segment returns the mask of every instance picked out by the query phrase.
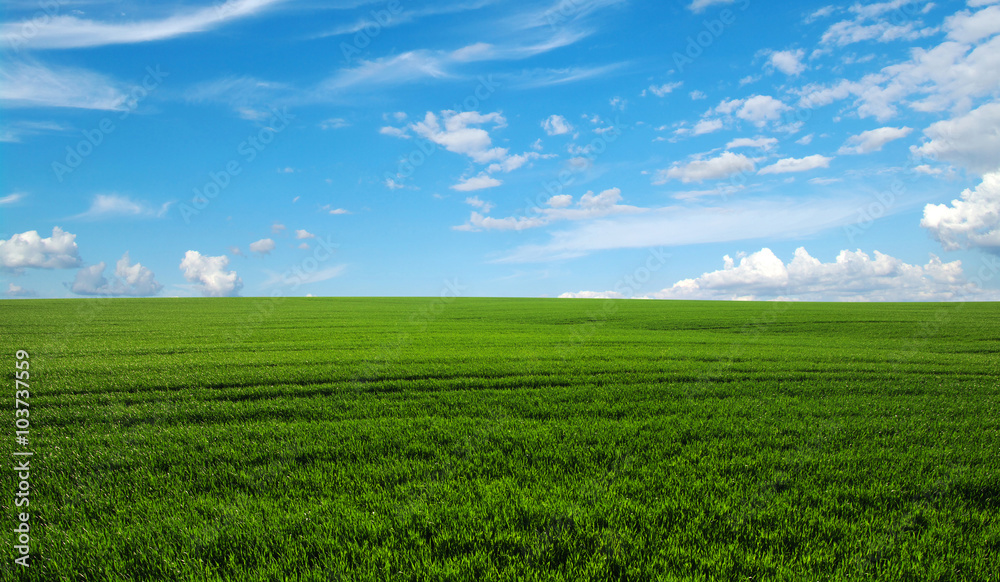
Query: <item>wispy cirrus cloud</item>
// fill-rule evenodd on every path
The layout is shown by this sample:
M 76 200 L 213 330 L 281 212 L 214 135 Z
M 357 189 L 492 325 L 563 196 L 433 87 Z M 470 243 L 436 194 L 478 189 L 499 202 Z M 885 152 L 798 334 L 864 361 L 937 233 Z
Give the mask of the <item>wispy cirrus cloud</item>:
M 63 49 L 139 43 L 169 39 L 189 34 L 211 30 L 231 21 L 255 15 L 286 0 L 230 0 L 224 3 L 196 9 L 185 9 L 164 18 L 156 19 L 135 20 L 127 22 L 110 22 L 86 19 L 71 15 L 54 15 L 43 26 L 34 26 L 32 35 L 25 35 L 23 31 L 31 21 L 11 22 L 0 25 L 0 37 L 7 46 L 32 49 Z
M 114 193 L 110 194 L 98 194 L 93 198 L 90 208 L 86 211 L 71 217 L 69 219 L 86 220 L 98 220 L 116 218 L 161 218 L 165 216 L 173 202 L 168 202 L 156 207 L 144 201 L 133 200 L 128 196 Z
M 542 262 L 580 257 L 603 250 L 687 245 L 757 239 L 791 239 L 850 224 L 857 220 L 857 208 L 865 202 L 860 198 L 817 198 L 808 199 L 758 199 L 741 201 L 724 206 L 692 207 L 667 206 L 632 216 L 621 216 L 580 223 L 579 227 L 553 232 L 548 243 L 523 245 L 505 254 L 493 262 L 502 263 Z
M 0 66 L 0 101 L 4 106 L 13 108 L 46 107 L 106 110 L 121 110 L 125 108 L 128 97 L 125 85 L 105 75 L 80 68 L 45 65 L 33 59 L 6 59 Z

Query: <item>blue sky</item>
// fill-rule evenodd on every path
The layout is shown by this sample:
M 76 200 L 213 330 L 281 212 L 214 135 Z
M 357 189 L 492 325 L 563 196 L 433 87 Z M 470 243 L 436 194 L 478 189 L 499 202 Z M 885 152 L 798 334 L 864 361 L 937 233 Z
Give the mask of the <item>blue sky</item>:
M 774 4 L 750 0 L 505 2 L 500 0 L 333 2 L 306 0 L 231 0 L 227 3 L 17 0 L 5 3 L 0 68 L 0 284 L 7 297 L 464 295 L 833 300 L 994 300 L 1000 298 L 1000 8 L 993 1 Z

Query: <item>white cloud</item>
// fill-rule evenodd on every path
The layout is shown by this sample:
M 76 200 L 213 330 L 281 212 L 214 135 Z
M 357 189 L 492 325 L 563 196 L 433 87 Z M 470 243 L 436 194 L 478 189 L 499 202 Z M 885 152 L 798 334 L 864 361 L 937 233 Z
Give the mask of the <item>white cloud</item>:
M 920 146 L 911 148 L 916 154 L 950 162 L 982 174 L 1000 169 L 1000 124 L 1000 103 L 989 103 L 953 119 L 936 122 L 923 131 L 929 141 Z
M 694 90 L 689 93 L 690 98 L 693 100 L 699 100 L 706 99 L 707 95 L 703 92 L 699 90 Z
M 723 120 L 716 118 L 714 119 L 702 119 L 695 125 L 691 131 L 691 134 L 696 136 L 714 132 L 723 129 Z
M 840 182 L 843 180 L 839 178 L 812 178 L 808 180 L 808 183 L 822 186 Z
M 470 177 L 450 187 L 452 189 L 465 192 L 472 191 L 500 186 L 503 182 L 485 174 L 481 174 L 477 176 Z
M 546 261 L 579 257 L 601 250 L 689 245 L 755 239 L 789 239 L 810 236 L 827 229 L 843 227 L 859 221 L 857 209 L 871 202 L 859 194 L 853 195 L 839 193 L 831 197 L 807 196 L 784 199 L 733 199 L 720 206 L 679 207 L 673 206 L 651 209 L 641 213 L 606 218 L 602 220 L 573 223 L 573 227 L 553 232 L 549 241 L 522 245 L 495 261 L 499 263 L 517 263 Z
M 917 3 L 910 0 L 888 0 L 890 1 L 865 4 L 856 3 L 848 9 L 855 15 L 853 19 L 840 21 L 830 26 L 822 36 L 821 42 L 825 44 L 833 44 L 840 46 L 866 41 L 885 43 L 897 40 L 913 40 L 934 34 L 938 30 L 933 27 L 926 27 L 919 18 L 915 10 Z
M 885 144 L 890 142 L 907 136 L 912 132 L 912 128 L 908 127 L 894 128 L 896 127 L 884 127 L 865 131 L 860 134 L 849 137 L 843 146 L 838 150 L 837 154 L 866 154 L 872 152 L 880 151 Z
M 779 100 L 767 95 L 755 95 L 743 101 L 741 108 L 736 113 L 737 117 L 754 123 L 757 127 L 762 127 L 768 123 L 779 120 L 782 113 L 791 109 L 791 108 Z
M 762 175 L 769 174 L 776 174 L 800 172 L 807 171 L 818 168 L 827 168 L 833 158 L 816 154 L 802 158 L 787 158 L 781 159 L 774 163 L 761 169 L 758 173 Z
M 641 96 L 645 97 L 647 95 L 647 91 L 658 97 L 663 97 L 669 94 L 674 90 L 682 86 L 683 82 L 680 81 L 672 83 L 665 83 L 661 85 L 650 85 L 648 89 L 642 91 Z
M 5 23 L 0 28 L 0 34 L 8 46 L 40 49 L 94 47 L 118 44 L 129 44 L 161 40 L 213 29 L 229 21 L 254 15 L 283 0 L 229 0 L 223 4 L 184 10 L 158 20 L 138 20 L 119 22 L 105 22 L 83 19 L 69 15 L 56 15 L 49 17 L 43 26 L 34 25 L 28 21 Z M 22 34 L 22 30 L 29 25 L 35 33 L 29 36 Z
M 468 222 L 463 225 L 453 227 L 454 230 L 472 231 L 483 230 L 512 230 L 517 231 L 546 225 L 548 222 L 545 218 L 539 217 L 507 217 L 498 219 L 480 214 L 479 212 L 473 211 Z
M 16 192 L 0 198 L 0 205 L 4 205 L 13 204 L 23 199 L 27 195 L 23 192 Z
M 319 125 L 320 128 L 324 130 L 330 130 L 342 128 L 350 126 L 350 124 L 345 119 L 341 118 L 331 118 L 321 122 Z
M 78 254 L 78 247 L 75 241 L 76 235 L 64 231 L 58 227 L 54 227 L 51 236 L 43 239 L 35 230 L 13 235 L 9 240 L 0 240 L 0 267 L 11 269 L 34 268 L 57 269 L 71 268 L 79 265 L 81 261 Z
M 474 196 L 472 197 L 468 197 L 465 199 L 465 203 L 470 205 L 481 210 L 484 214 L 488 214 L 493 207 L 495 207 L 493 203 L 484 201 L 478 198 L 478 196 Z
M 730 149 L 740 147 L 749 147 L 762 149 L 766 151 L 771 149 L 777 145 L 778 141 L 776 138 L 767 137 L 752 138 L 736 138 L 727 143 L 725 147 L 726 149 Z
M 781 299 L 827 301 L 938 301 L 981 297 L 985 294 L 976 286 L 965 281 L 960 261 L 945 263 L 932 254 L 926 265 L 911 265 L 875 250 L 874 258 L 861 251 L 842 250 L 832 263 L 824 263 L 813 257 L 803 248 L 799 246 L 790 262 L 786 264 L 769 249 L 765 248 L 744 257 L 737 263 L 727 255 L 722 270 L 708 272 L 696 278 L 683 280 L 651 296 L 663 299 Z
M 298 229 L 296 232 L 295 238 L 300 240 L 305 239 L 310 239 L 315 238 L 316 235 L 311 233 L 306 230 L 302 229 Z
M 622 200 L 621 189 L 612 187 L 596 194 L 592 191 L 588 191 L 580 197 L 574 207 L 572 195 L 555 195 L 547 201 L 545 207 L 532 208 L 532 216 L 518 216 L 502 218 L 487 217 L 474 211 L 467 223 L 453 228 L 457 230 L 475 231 L 480 230 L 523 230 L 543 226 L 555 221 L 575 221 L 596 219 L 614 215 L 643 213 L 646 209 L 633 206 L 619 204 Z
M 5 59 L 0 66 L 0 100 L 6 107 L 54 107 L 105 110 L 124 110 L 128 99 L 127 88 L 106 76 L 84 69 L 64 67 L 49 67 L 36 62 L 21 60 Z
M 812 141 L 814 136 L 815 135 L 811 133 L 795 141 L 795 143 L 802 145 L 809 145 Z
M 514 76 L 513 88 L 522 89 L 530 89 L 562 85 L 580 81 L 598 78 L 606 75 L 625 66 L 628 63 L 615 63 L 608 65 L 585 67 L 543 68 L 527 70 Z
M 887 120 L 897 114 L 897 108 L 901 103 L 916 111 L 935 112 L 951 109 L 956 113 L 963 113 L 972 108 L 977 98 L 1000 95 L 1000 35 L 984 36 L 989 31 L 1000 27 L 1000 22 L 993 18 L 996 7 L 989 7 L 966 17 L 946 19 L 943 28 L 952 37 L 931 48 L 915 48 L 910 51 L 911 58 L 903 62 L 886 66 L 877 73 L 868 74 L 856 81 L 842 79 L 830 85 L 809 85 L 799 90 L 801 107 L 817 107 L 852 96 L 859 116 Z
M 771 66 L 785 74 L 791 76 L 795 76 L 807 69 L 806 65 L 802 63 L 805 52 L 801 49 L 798 50 L 778 51 L 771 53 L 768 61 Z
M 216 297 L 233 296 L 237 294 L 244 284 L 235 271 L 226 271 L 228 264 L 228 257 L 224 255 L 220 256 L 203 256 L 198 251 L 188 250 L 179 267 L 183 272 L 185 279 L 197 284 L 204 295 Z
M 399 128 L 391 126 L 385 126 L 380 128 L 379 133 L 384 135 L 388 135 L 394 137 L 406 139 L 410 138 L 407 128 Z
M 703 11 L 707 8 L 716 5 L 733 4 L 737 0 L 692 0 L 691 4 L 687 7 L 694 13 L 699 13 Z
M 287 227 L 283 224 L 275 222 L 271 225 L 272 234 L 281 234 Z
M 528 161 L 543 158 L 552 158 L 557 156 L 554 154 L 540 154 L 537 150 L 520 154 L 514 154 L 509 156 L 498 162 L 491 163 L 486 170 L 491 173 L 500 171 L 508 173 L 525 165 Z
M 684 183 L 697 182 L 726 178 L 742 172 L 752 172 L 755 168 L 754 162 L 745 155 L 726 151 L 716 157 L 705 160 L 698 159 L 684 164 L 676 163 L 671 167 L 657 172 L 654 184 L 662 184 L 671 179 L 677 179 Z
M 976 247 L 985 249 L 995 253 L 1000 253 L 1000 170 L 983 176 L 983 181 L 973 190 L 967 189 L 962 192 L 959 199 L 952 200 L 951 206 L 930 204 L 926 205 L 920 225 L 928 229 L 934 238 L 939 241 L 946 250 L 954 250 L 965 247 Z
M 395 190 L 404 188 L 404 185 L 398 182 L 391 178 L 385 178 L 384 185 L 391 190 Z
M 7 291 L 4 293 L 9 297 L 38 297 L 38 292 L 24 288 L 9 282 Z
M 963 43 L 970 44 L 998 33 L 1000 33 L 1000 6 L 994 5 L 985 8 L 974 13 L 967 10 L 958 12 L 946 19 L 945 24 L 950 39 Z
M 164 217 L 172 203 L 168 202 L 156 208 L 143 201 L 134 201 L 130 197 L 117 194 L 98 194 L 94 198 L 89 209 L 83 213 L 76 215 L 70 218 L 84 220 L 94 220 L 109 219 L 119 217 L 158 218 Z
M 583 291 L 579 292 L 568 292 L 560 294 L 557 298 L 569 298 L 592 299 L 622 299 L 627 298 L 623 293 L 615 291 L 598 292 L 588 291 Z
M 126 251 L 117 263 L 110 283 L 104 275 L 106 264 L 102 262 L 79 270 L 71 287 L 73 293 L 84 295 L 123 296 L 151 296 L 159 293 L 163 286 L 155 280 L 155 274 L 148 268 L 143 266 L 139 263 L 131 264 L 129 254 Z
M 351 214 L 351 212 L 345 209 L 341 208 L 335 208 L 337 209 L 333 209 L 329 210 L 329 214 L 334 215 L 342 215 Z
M 832 5 L 827 5 L 812 12 L 805 20 L 806 24 L 811 23 L 819 19 L 824 18 L 831 15 L 837 9 Z
M 563 116 L 554 114 L 545 119 L 542 123 L 542 126 L 545 132 L 550 136 L 566 134 L 573 131 L 573 127 Z
M 471 126 L 494 122 L 495 128 L 506 127 L 506 121 L 500 113 L 496 112 L 485 114 L 473 111 L 457 112 L 448 110 L 442 112 L 441 120 L 432 112 L 426 112 L 425 120 L 409 125 L 417 134 L 445 147 L 449 151 L 467 156 L 479 163 L 486 163 L 502 160 L 507 157 L 507 149 L 492 146 L 492 141 L 487 131 L 480 128 Z
M 250 251 L 260 254 L 269 254 L 275 247 L 275 241 L 269 238 L 265 238 L 254 242 L 250 243 L 249 248 Z

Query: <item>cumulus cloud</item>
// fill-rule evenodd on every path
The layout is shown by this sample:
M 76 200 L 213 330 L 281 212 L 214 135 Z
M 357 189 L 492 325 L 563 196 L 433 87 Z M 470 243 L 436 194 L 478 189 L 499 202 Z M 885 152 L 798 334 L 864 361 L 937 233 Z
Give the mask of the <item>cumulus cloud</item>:
M 484 174 L 479 175 L 467 178 L 449 188 L 459 191 L 472 191 L 496 187 L 501 185 L 502 181 Z
M 566 134 L 573 131 L 573 127 L 562 115 L 552 115 L 542 121 L 542 126 L 547 135 L 552 136 Z
M 997 129 L 1000 125 L 1000 103 L 989 103 L 953 119 L 936 122 L 923 131 L 928 140 L 924 144 L 912 148 L 914 153 L 953 163 L 980 174 L 1000 170 L 1000 133 Z
M 950 109 L 962 114 L 972 108 L 976 98 L 997 95 L 1000 84 L 1000 34 L 1000 17 L 996 5 L 974 12 L 961 12 L 945 20 L 943 28 L 948 35 L 946 40 L 929 48 L 913 48 L 910 60 L 884 67 L 877 73 L 868 74 L 857 80 L 842 79 L 829 85 L 808 85 L 800 90 L 800 107 L 818 107 L 853 96 L 858 116 L 887 120 L 896 115 L 898 106 L 904 104 L 917 111 L 936 112 Z M 923 29 L 932 32 L 936 29 Z
M 842 250 L 832 263 L 824 263 L 812 256 L 801 246 L 795 251 L 793 259 L 785 265 L 768 247 L 744 257 L 737 263 L 729 256 L 724 257 L 724 268 L 695 278 L 678 281 L 671 287 L 653 294 L 655 298 L 748 299 L 754 300 L 783 298 L 800 300 L 869 301 L 947 300 L 981 297 L 984 292 L 974 285 L 965 281 L 960 261 L 945 263 L 932 254 L 926 266 L 912 265 L 875 250 L 873 257 L 861 251 Z
M 672 179 L 679 180 L 684 183 L 697 182 L 708 180 L 723 179 L 742 172 L 752 172 L 755 168 L 754 162 L 745 155 L 726 151 L 714 158 L 694 160 L 685 164 L 676 163 L 669 168 L 658 171 L 653 183 L 658 185 L 663 184 Z
M 295 238 L 300 240 L 303 239 L 308 239 L 315 238 L 315 234 L 313 234 L 303 229 L 296 230 Z
M 54 227 L 50 237 L 43 238 L 34 230 L 14 235 L 8 240 L 0 240 L 0 267 L 17 270 L 27 268 L 59 269 L 77 267 L 80 263 L 77 245 L 75 241 L 76 235 L 64 231 L 58 227 Z
M 869 41 L 884 43 L 900 40 L 913 40 L 933 34 L 938 30 L 932 27 L 926 27 L 920 19 L 917 8 L 921 2 L 891 0 L 884 2 L 877 2 L 863 5 L 857 2 L 848 9 L 854 15 L 853 19 L 839 21 L 830 26 L 820 40 L 825 44 L 844 46 L 855 43 Z
M 444 147 L 449 151 L 467 156 L 479 163 L 486 163 L 502 160 L 507 156 L 507 148 L 492 147 L 492 141 L 487 130 L 474 126 L 492 122 L 497 129 L 506 126 L 506 121 L 499 112 L 484 114 L 474 111 L 457 112 L 448 110 L 442 112 L 441 119 L 431 111 L 426 113 L 424 120 L 410 125 L 417 134 Z
M 765 150 L 769 150 L 776 146 L 778 142 L 777 138 L 765 137 L 761 137 L 759 138 L 736 138 L 728 142 L 725 147 L 727 149 L 731 149 L 739 147 L 748 147 L 757 148 Z
M 933 237 L 947 250 L 955 250 L 961 248 L 977 247 L 996 253 L 1000 253 L 1000 170 L 983 176 L 983 181 L 973 190 L 968 188 L 962 192 L 959 199 L 953 200 L 950 206 L 943 204 L 929 204 L 925 206 L 921 226 L 928 229 Z
M 768 58 L 768 62 L 771 66 L 785 74 L 791 76 L 797 75 L 804 71 L 807 67 L 801 62 L 805 54 L 802 49 L 791 51 L 777 51 L 770 54 Z
M 254 242 L 250 243 L 249 248 L 250 251 L 260 254 L 268 254 L 276 247 L 274 240 L 269 238 L 265 238 Z
M 110 281 L 103 275 L 107 265 L 103 262 L 79 270 L 71 287 L 73 293 L 84 295 L 121 296 L 151 296 L 159 293 L 163 286 L 155 280 L 155 274 L 148 268 L 143 266 L 139 263 L 131 264 L 129 253 L 125 252 L 116 264 L 115 269 Z
M 725 126 L 722 120 L 718 118 L 712 119 L 703 119 L 698 121 L 692 129 L 690 133 L 695 136 L 714 132 L 720 130 Z
M 36 291 L 24 288 L 9 282 L 7 291 L 5 293 L 7 297 L 15 298 L 16 297 L 37 297 L 38 295 Z
M 464 202 L 469 205 L 479 209 L 484 213 L 489 213 L 492 208 L 495 207 L 493 203 L 484 201 L 478 198 L 478 196 L 471 197 L 467 197 Z
M 682 280 L 667 288 L 646 297 L 660 299 L 773 300 L 838 301 L 915 301 L 992 300 L 997 297 L 997 292 L 985 290 L 966 280 L 960 261 L 945 263 L 932 253 L 926 265 L 912 265 L 875 250 L 873 257 L 862 251 L 841 251 L 833 262 L 825 263 L 811 256 L 804 247 L 799 247 L 787 265 L 767 247 L 743 257 L 737 262 L 727 254 L 723 259 L 723 269 L 704 273 L 699 277 Z M 611 296 L 611 292 L 582 292 L 571 296 Z
M 761 169 L 758 173 L 762 175 L 769 174 L 776 174 L 800 172 L 807 171 L 818 168 L 825 168 L 829 166 L 829 163 L 833 158 L 816 154 L 802 158 L 787 158 L 781 159 L 774 163 Z
M 903 138 L 907 136 L 912 132 L 912 128 L 908 127 L 894 128 L 896 127 L 882 127 L 875 129 L 865 131 L 857 135 L 849 137 L 843 146 L 838 150 L 837 154 L 866 154 L 872 152 L 880 151 L 885 144 L 895 140 Z
M 780 100 L 766 95 L 755 95 L 741 102 L 740 109 L 736 111 L 736 116 L 741 119 L 751 122 L 758 127 L 762 127 L 770 122 L 778 121 L 781 117 L 782 113 L 791 109 L 791 108 Z
M 235 296 L 244 284 L 235 271 L 226 271 L 229 262 L 227 256 L 203 256 L 198 251 L 188 250 L 179 266 L 186 280 L 196 284 L 204 295 L 214 297 Z
M 648 89 L 642 91 L 641 96 L 646 97 L 647 92 L 659 97 L 664 97 L 676 89 L 682 86 L 683 82 L 678 81 L 673 83 L 667 83 L 660 85 L 650 85 Z

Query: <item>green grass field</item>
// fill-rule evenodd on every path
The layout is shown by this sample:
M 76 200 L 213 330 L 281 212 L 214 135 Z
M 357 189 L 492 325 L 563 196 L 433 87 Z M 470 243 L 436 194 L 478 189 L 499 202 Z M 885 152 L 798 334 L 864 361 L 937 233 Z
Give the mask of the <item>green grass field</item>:
M 0 507 L 4 510 L 2 580 L 833 580 L 996 581 L 1000 560 L 1000 304 L 824 304 L 492 299 L 242 299 L 5 300 L 0 305 L 5 379 Z M 31 568 L 14 566 L 17 475 L 8 469 L 14 446 L 15 351 L 30 353 Z

